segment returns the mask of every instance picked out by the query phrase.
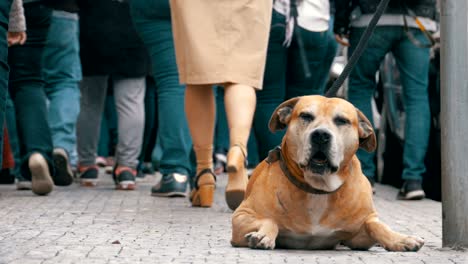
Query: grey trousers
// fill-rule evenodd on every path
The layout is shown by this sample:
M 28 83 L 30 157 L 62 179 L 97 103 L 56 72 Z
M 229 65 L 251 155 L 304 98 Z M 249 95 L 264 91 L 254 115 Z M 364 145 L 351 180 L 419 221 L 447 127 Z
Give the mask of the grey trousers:
M 116 151 L 116 161 L 119 166 L 127 166 L 135 169 L 138 164 L 138 157 L 141 150 L 144 128 L 144 107 L 145 81 L 144 77 L 138 78 L 126 78 L 112 77 L 115 102 L 118 119 L 118 143 Z M 80 166 L 89 166 L 95 164 L 96 155 L 100 132 L 100 125 L 106 97 L 109 76 L 92 76 L 88 77 L 84 77 L 80 86 L 81 91 L 80 112 L 77 123 L 77 144 L 79 163 Z

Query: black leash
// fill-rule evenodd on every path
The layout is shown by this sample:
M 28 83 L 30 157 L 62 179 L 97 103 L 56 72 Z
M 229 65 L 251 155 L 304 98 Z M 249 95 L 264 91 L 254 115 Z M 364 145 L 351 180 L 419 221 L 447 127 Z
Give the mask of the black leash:
M 337 79 L 332 85 L 325 95 L 327 97 L 335 97 L 337 92 L 344 82 L 349 75 L 351 71 L 355 66 L 358 60 L 367 46 L 369 40 L 380 18 L 384 12 L 390 0 L 381 0 L 368 26 L 365 30 L 355 50 L 351 56 L 348 62 L 343 71 Z

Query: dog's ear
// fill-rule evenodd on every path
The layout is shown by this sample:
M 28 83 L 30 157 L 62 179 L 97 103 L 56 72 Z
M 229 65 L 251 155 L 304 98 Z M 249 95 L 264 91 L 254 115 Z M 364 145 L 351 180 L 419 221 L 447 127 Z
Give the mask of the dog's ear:
M 288 124 L 290 120 L 292 113 L 294 107 L 298 101 L 299 101 L 300 97 L 295 97 L 284 102 L 277 107 L 273 113 L 271 118 L 270 119 L 269 124 L 269 128 L 271 132 L 276 132 L 276 131 L 284 129 Z
M 372 125 L 368 119 L 366 117 L 360 110 L 356 109 L 356 110 L 358 114 L 358 123 L 359 143 L 359 147 L 362 148 L 368 152 L 371 152 L 375 150 L 377 145 L 376 138 Z

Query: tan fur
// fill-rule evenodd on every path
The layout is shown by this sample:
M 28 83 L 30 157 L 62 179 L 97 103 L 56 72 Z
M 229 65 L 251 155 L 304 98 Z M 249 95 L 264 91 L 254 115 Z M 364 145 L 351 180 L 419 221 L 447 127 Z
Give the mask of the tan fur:
M 298 164 L 300 149 L 304 143 L 300 138 L 317 126 L 328 128 L 343 146 L 341 155 L 342 159 L 336 175 L 343 183 L 336 192 L 329 194 L 310 194 L 299 189 L 288 180 L 277 162 L 269 164 L 265 160 L 255 169 L 248 185 L 245 199 L 233 214 L 232 221 L 232 238 L 231 242 L 233 246 L 269 249 L 277 247 L 311 249 L 332 249 L 341 242 L 353 249 L 367 249 L 377 243 L 391 251 L 416 251 L 424 244 L 423 239 L 402 235 L 392 231 L 384 224 L 379 221 L 372 200 L 372 189 L 368 181 L 362 173 L 359 161 L 354 154 L 360 146 L 369 151 L 375 150 L 375 136 L 369 121 L 349 103 L 341 99 L 318 96 L 308 96 L 292 99 L 279 106 L 272 117 L 269 128 L 273 131 L 288 127 L 282 146 L 282 151 L 287 167 L 297 179 L 315 187 L 318 176 L 314 175 L 306 179 L 303 171 Z M 302 125 L 299 116 L 301 112 L 311 110 L 316 118 L 309 126 Z M 337 127 L 333 122 L 333 118 L 338 114 L 351 120 L 349 126 Z M 325 174 L 324 178 L 331 176 Z

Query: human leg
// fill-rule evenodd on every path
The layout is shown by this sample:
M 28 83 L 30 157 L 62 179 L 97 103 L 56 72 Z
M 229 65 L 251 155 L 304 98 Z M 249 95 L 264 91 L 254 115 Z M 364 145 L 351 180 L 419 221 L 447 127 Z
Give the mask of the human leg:
M 78 16 L 75 14 L 54 11 L 52 16 L 51 23 L 45 48 L 43 57 L 44 71 L 43 71 L 46 84 L 45 90 L 49 101 L 49 112 L 48 119 L 54 145 L 54 162 L 57 170 L 55 179 L 57 185 L 68 185 L 72 183 L 73 179 L 70 164 L 76 165 L 76 124 L 79 111 L 79 103 L 80 93 L 78 84 L 81 79 L 81 68 L 79 54 L 78 25 Z
M 368 46 L 361 57 L 353 70 L 351 71 L 349 79 L 348 100 L 355 106 L 364 113 L 373 125 L 373 119 L 371 101 L 376 85 L 375 75 L 379 67 L 381 62 L 386 54 L 390 49 L 393 42 L 393 31 L 385 27 L 377 27 L 374 32 L 369 41 Z M 357 153 L 364 174 L 372 183 L 374 180 L 376 166 L 374 162 L 375 153 L 369 153 L 361 149 Z M 348 56 L 351 56 L 365 28 L 352 28 L 350 36 L 350 45 Z
M 403 156 L 403 169 L 402 178 L 405 182 L 402 195 L 406 199 L 422 199 L 425 195 L 422 189 L 422 177 L 425 170 L 425 158 L 429 142 L 430 126 L 430 114 L 428 92 L 428 80 L 430 59 L 429 48 L 420 48 L 414 45 L 403 33 L 403 28 L 401 28 L 402 39 L 395 47 L 392 51 L 396 59 L 403 88 L 406 118 L 405 123 L 405 134 Z M 417 29 L 410 29 L 415 37 L 423 43 L 426 41 L 422 32 Z
M 278 105 L 282 103 L 286 97 L 286 86 L 287 54 L 287 48 L 283 46 L 285 31 L 285 17 L 277 12 L 273 12 L 272 21 L 272 25 L 269 38 L 263 88 L 261 91 L 257 91 L 257 104 L 254 116 L 253 126 L 257 142 L 259 159 L 262 160 L 267 157 L 269 151 L 280 144 L 284 133 L 280 131 L 273 133 L 269 131 L 268 124 L 272 114 Z
M 212 158 L 213 152 L 213 142 L 215 114 L 215 103 L 213 91 L 211 85 L 187 85 L 185 100 L 185 108 L 191 136 L 192 136 L 193 146 L 195 152 L 197 165 L 195 183 L 195 188 L 191 194 L 192 205 L 206 207 L 211 207 L 213 202 L 215 183 L 215 178 L 212 170 L 213 162 Z
M 240 84 L 225 84 L 225 105 L 227 116 L 229 129 L 230 143 L 230 149 L 227 156 L 227 170 L 229 178 L 226 188 L 226 201 L 229 207 L 234 210 L 238 207 L 243 200 L 248 181 L 245 163 L 247 155 L 247 151 L 246 147 L 251 129 L 256 103 L 256 95 L 253 87 Z
M 130 78 L 114 77 L 113 81 L 115 103 L 118 117 L 118 142 L 116 152 L 116 164 L 114 170 L 114 178 L 118 189 L 125 190 L 133 190 L 135 186 L 136 169 L 138 165 L 138 157 L 141 151 L 141 147 L 143 139 L 144 125 L 144 107 L 145 81 L 144 77 Z
M 80 85 L 81 94 L 80 105 L 80 112 L 78 118 L 76 127 L 77 131 L 77 146 L 79 162 L 78 170 L 81 173 L 80 178 L 82 185 L 87 186 L 95 186 L 97 183 L 98 170 L 95 164 L 97 148 L 99 137 L 102 114 L 104 109 L 107 86 L 107 76 L 95 76 L 91 77 L 84 77 Z
M 29 3 L 24 5 L 28 31 L 28 38 L 24 45 L 11 47 L 8 60 L 11 68 L 10 77 L 10 88 L 11 96 L 15 106 L 17 122 L 18 136 L 20 144 L 21 165 L 21 173 L 27 180 L 31 179 L 33 192 L 40 195 L 44 195 L 52 191 L 53 183 L 51 176 L 55 175 L 52 160 L 52 154 L 53 144 L 47 119 L 46 98 L 44 90 L 44 80 L 42 76 L 42 57 L 50 22 L 51 10 L 38 3 Z
M 176 62 L 173 37 L 170 16 L 169 2 L 155 2 L 148 5 L 147 1 L 138 1 L 132 1 L 132 14 L 137 29 L 147 47 L 153 63 L 153 76 L 157 89 L 157 102 L 158 122 L 163 125 L 158 127 L 158 142 L 159 170 L 163 176 L 162 180 L 152 188 L 152 194 L 158 196 L 185 196 L 188 177 L 193 171 L 190 160 L 190 153 L 192 144 L 187 123 L 184 105 L 185 86 L 179 84 L 179 79 Z

